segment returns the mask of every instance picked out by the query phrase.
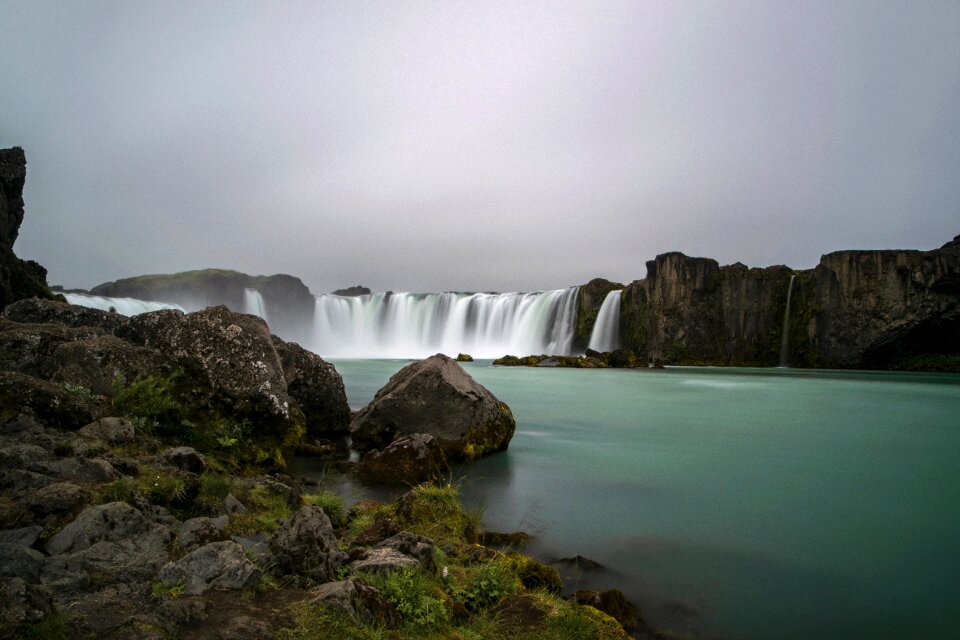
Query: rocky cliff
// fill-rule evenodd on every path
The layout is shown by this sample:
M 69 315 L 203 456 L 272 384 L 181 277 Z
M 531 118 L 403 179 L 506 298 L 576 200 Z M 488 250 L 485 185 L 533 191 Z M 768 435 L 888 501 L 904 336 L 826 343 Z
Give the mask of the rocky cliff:
M 749 268 L 739 263 L 722 267 L 713 259 L 689 257 L 677 252 L 664 254 L 647 263 L 647 278 L 631 283 L 622 293 L 621 330 L 625 347 L 674 364 L 778 365 L 788 294 L 792 288 L 787 354 L 790 365 L 847 368 L 877 368 L 960 369 L 960 255 L 960 237 L 934 251 L 843 251 L 824 255 L 816 269 L 793 271 L 786 267 Z
M 36 262 L 20 260 L 14 253 L 13 249 L 24 214 L 24 203 L 22 195 L 26 174 L 26 159 L 23 149 L 17 147 L 0 150 L 0 309 L 17 300 L 34 296 L 48 298 L 52 296 L 46 282 L 46 270 Z
M 230 270 L 207 269 L 171 274 L 148 275 L 122 279 L 96 286 L 91 290 L 92 294 L 113 297 L 126 297 L 177 304 L 188 310 L 197 310 L 211 306 L 223 305 L 237 312 L 246 312 L 247 290 L 256 290 L 262 297 L 271 328 L 279 334 L 297 341 L 304 341 L 308 336 L 301 334 L 312 325 L 315 300 L 309 289 L 300 279 L 290 275 L 254 276 Z
M 595 278 L 586 284 L 579 287 L 577 305 L 577 315 L 576 334 L 574 340 L 574 349 L 583 350 L 588 344 L 601 306 L 605 298 L 610 291 L 624 288 L 624 285 L 601 278 Z

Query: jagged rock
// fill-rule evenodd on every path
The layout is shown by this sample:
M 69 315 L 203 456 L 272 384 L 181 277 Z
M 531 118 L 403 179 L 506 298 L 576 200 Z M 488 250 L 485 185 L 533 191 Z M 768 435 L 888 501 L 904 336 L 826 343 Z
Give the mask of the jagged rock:
M 414 558 L 420 562 L 428 565 L 432 564 L 433 560 L 435 544 L 433 540 L 427 537 L 404 531 L 382 541 L 376 546 L 379 548 L 387 548 L 395 550 L 403 554 Z
M 24 214 L 24 203 L 22 195 L 26 174 L 26 158 L 22 148 L 13 148 L 0 150 L 0 309 L 17 300 L 36 296 L 46 298 L 53 297 L 46 282 L 46 270 L 34 261 L 23 261 L 14 254 L 13 249 Z
M 35 491 L 26 498 L 26 506 L 37 516 L 62 513 L 74 511 L 87 502 L 88 497 L 86 491 L 73 483 L 62 482 L 45 486 Z
M 360 464 L 360 474 L 369 481 L 382 483 L 414 485 L 441 477 L 449 473 L 450 469 L 439 440 L 431 434 L 415 433 L 398 438 L 381 451 L 375 450 L 368 451 L 363 457 Z
M 350 569 L 358 572 L 363 571 L 372 573 L 385 572 L 404 567 L 415 567 L 420 563 L 417 559 L 391 548 L 375 548 L 364 553 L 363 557 L 350 563 Z
M 265 445 L 274 448 L 296 445 L 303 433 L 303 416 L 289 396 L 282 366 L 266 323 L 258 317 L 235 313 L 221 305 L 185 315 L 180 312 L 165 310 L 137 315 L 117 331 L 117 335 L 136 344 L 163 352 L 171 366 L 182 372 L 181 385 L 185 390 L 190 408 L 231 416 L 234 420 L 249 419 L 256 427 L 255 436 Z
M 53 360 L 54 354 L 59 347 L 67 343 L 104 336 L 103 330 L 95 327 L 70 327 L 58 324 L 42 324 L 22 323 L 0 320 L 0 369 L 16 371 L 44 379 L 48 379 L 57 370 Z M 20 301 L 7 309 L 14 307 L 28 301 Z
M 63 479 L 81 482 L 108 482 L 116 479 L 120 476 L 108 461 L 98 458 L 89 459 L 83 458 L 63 458 L 52 463 L 49 467 L 50 474 Z
M 78 434 L 83 437 L 101 440 L 111 445 L 117 445 L 132 442 L 135 436 L 135 429 L 133 423 L 125 418 L 111 417 L 106 417 L 86 425 L 79 430 Z
M 622 592 L 616 589 L 600 592 L 585 590 L 579 590 L 575 592 L 574 599 L 578 604 L 591 606 L 615 619 L 628 632 L 645 626 L 644 620 L 634 605 L 626 598 Z
M 191 447 L 180 446 L 168 449 L 161 454 L 164 461 L 172 466 L 187 472 L 197 474 L 203 473 L 208 467 L 205 456 L 204 456 Z
M 22 528 L 0 530 L 0 543 L 7 544 L 12 544 L 27 547 L 32 547 L 37 540 L 44 527 L 37 525 L 30 525 Z
M 156 350 L 134 345 L 112 335 L 105 335 L 64 343 L 58 346 L 47 364 L 50 380 L 87 388 L 94 393 L 110 396 L 114 395 L 115 385 L 118 380 L 132 381 L 152 375 L 161 375 L 169 372 L 170 367 L 163 354 Z
M 168 540 L 173 536 L 169 531 L 157 532 L 158 525 L 153 524 L 137 509 L 123 502 L 114 502 L 106 504 L 88 507 L 60 531 L 48 540 L 45 549 L 52 555 L 79 552 L 100 541 L 119 542 L 135 537 L 147 539 L 147 534 Z
M 380 512 L 376 515 L 373 523 L 354 537 L 352 544 L 358 546 L 372 546 L 400 532 L 401 530 L 399 523 L 393 518 L 386 513 Z
M 17 323 L 40 324 L 54 324 L 74 328 L 94 328 L 110 333 L 127 322 L 127 318 L 120 314 L 82 306 L 73 305 L 60 301 L 37 298 L 28 298 L 9 305 L 3 310 L 3 319 Z
M 350 578 L 346 580 L 323 584 L 311 591 L 311 604 L 321 604 L 343 610 L 357 622 L 368 625 L 391 628 L 399 625 L 403 620 L 394 606 L 390 603 L 373 587 L 359 578 Z
M 177 537 L 177 541 L 180 548 L 186 551 L 190 551 L 207 543 L 224 540 L 227 536 L 225 528 L 229 522 L 228 516 L 221 516 L 216 518 L 202 517 L 193 518 L 185 521 L 181 526 Z
M 588 344 L 600 309 L 605 298 L 610 291 L 624 288 L 624 285 L 601 278 L 596 278 L 579 287 L 577 305 L 577 321 L 574 338 L 574 348 L 583 348 Z
M 386 386 L 378 391 L 373 401 L 356 415 L 350 428 L 354 444 L 373 448 L 385 446 L 401 435 L 415 433 L 428 433 L 437 437 L 450 460 L 472 460 L 507 447 L 515 429 L 515 421 L 509 407 L 473 379 L 451 358 L 438 354 L 421 361 L 408 365 L 392 376 Z
M 221 541 L 209 543 L 191 552 L 182 558 L 163 567 L 157 575 L 158 580 L 172 586 L 182 581 L 186 595 L 199 595 L 212 588 L 229 589 L 241 589 L 254 586 L 260 579 L 260 570 L 248 559 L 240 545 L 232 541 Z
M 11 371 L 0 371 L 0 412 L 16 413 L 28 408 L 37 418 L 55 426 L 67 429 L 75 429 L 98 418 L 101 411 L 99 407 L 66 390 L 62 386 L 27 375 Z
M 274 335 L 272 340 L 280 358 L 287 387 L 287 392 L 298 404 L 306 419 L 306 432 L 308 436 L 324 438 L 345 434 L 349 431 L 350 411 L 341 377 L 333 365 L 295 343 L 283 341 Z
M 346 559 L 346 555 L 337 549 L 337 542 L 329 519 L 322 508 L 307 506 L 300 509 L 289 518 L 282 521 L 280 527 L 271 540 L 270 544 L 277 567 L 281 572 L 303 574 L 317 581 L 326 581 L 333 577 Z

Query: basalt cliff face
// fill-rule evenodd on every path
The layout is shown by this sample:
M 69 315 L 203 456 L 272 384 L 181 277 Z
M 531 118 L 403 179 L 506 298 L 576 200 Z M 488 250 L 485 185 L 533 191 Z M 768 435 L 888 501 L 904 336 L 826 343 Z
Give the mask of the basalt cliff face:
M 0 309 L 13 302 L 24 298 L 33 297 L 51 298 L 51 293 L 46 282 L 46 270 L 36 262 L 20 260 L 14 253 L 13 246 L 17 238 L 24 215 L 24 203 L 22 195 L 26 174 L 26 160 L 23 148 L 13 148 L 0 150 Z
M 856 368 L 960 369 L 960 256 L 960 237 L 934 251 L 843 251 L 824 255 L 816 269 L 795 271 L 781 265 L 757 270 L 738 263 L 721 267 L 715 260 L 668 252 L 647 263 L 647 278 L 628 284 L 621 297 L 621 333 L 624 347 L 671 364 L 778 365 L 789 293 L 792 287 L 786 354 L 788 363 L 794 366 Z

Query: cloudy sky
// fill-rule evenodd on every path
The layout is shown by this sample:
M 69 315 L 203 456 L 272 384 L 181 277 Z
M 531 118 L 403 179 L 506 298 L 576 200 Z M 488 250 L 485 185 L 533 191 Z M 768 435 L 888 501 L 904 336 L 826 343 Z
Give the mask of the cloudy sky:
M 960 1 L 654 2 L 453 2 L 93 2 L 0 0 L 0 147 L 23 145 L 28 156 L 27 215 L 15 250 L 47 266 L 50 282 L 78 288 L 132 275 L 212 267 L 299 275 L 316 293 L 360 283 L 377 290 L 531 290 L 568 286 L 600 275 L 623 282 L 645 276 L 645 261 L 670 250 L 757 266 L 811 267 L 826 252 L 844 248 L 934 248 L 960 233 Z

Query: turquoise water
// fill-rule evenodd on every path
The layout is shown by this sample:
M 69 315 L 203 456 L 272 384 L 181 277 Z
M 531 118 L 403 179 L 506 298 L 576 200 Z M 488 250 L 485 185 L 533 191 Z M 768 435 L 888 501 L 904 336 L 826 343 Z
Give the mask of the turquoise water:
M 795 638 L 960 638 L 960 565 L 953 556 L 960 546 L 960 376 L 749 369 L 672 368 L 665 371 L 502 368 L 479 362 L 465 365 L 471 374 L 511 407 L 519 425 L 509 450 L 459 470 L 465 502 L 484 507 L 484 525 L 495 530 L 525 530 L 538 536 L 530 552 L 546 560 L 580 554 L 603 564 L 608 570 L 580 577 L 583 585 L 620 587 L 642 610 L 648 622 L 709 637 L 742 639 Z M 336 361 L 353 408 L 362 407 L 405 361 Z

